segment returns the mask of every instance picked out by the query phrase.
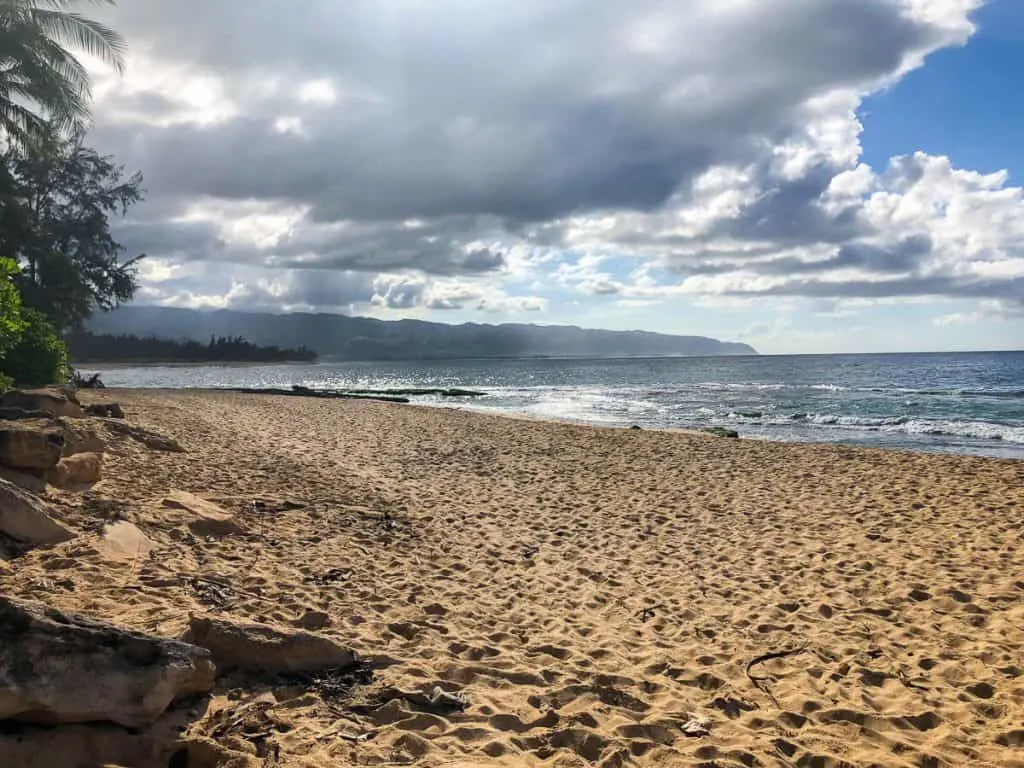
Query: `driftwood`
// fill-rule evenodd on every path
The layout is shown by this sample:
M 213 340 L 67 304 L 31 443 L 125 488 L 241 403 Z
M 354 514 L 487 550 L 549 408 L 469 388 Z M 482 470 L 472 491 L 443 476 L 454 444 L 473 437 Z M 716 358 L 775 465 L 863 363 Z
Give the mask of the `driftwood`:
M 745 672 L 753 685 L 767 695 L 777 707 L 779 705 L 767 684 L 774 679 L 771 675 L 763 676 L 753 675 L 750 670 L 757 665 L 772 660 L 780 659 L 801 654 L 807 651 L 808 646 L 806 645 L 796 648 L 771 652 L 760 655 L 749 662 L 746 667 Z
M 415 691 L 407 691 L 393 686 L 389 686 L 382 689 L 377 696 L 381 705 L 386 704 L 394 700 L 404 701 L 409 705 L 423 711 L 435 714 L 445 714 L 464 711 L 470 704 L 469 700 L 463 693 L 448 693 L 436 685 L 430 693 Z
M 790 649 L 763 654 L 750 661 L 747 665 L 746 670 L 746 674 L 750 680 L 756 684 L 760 682 L 771 680 L 772 676 L 758 676 L 751 674 L 751 669 L 757 665 L 772 660 L 779 659 L 801 654 L 808 650 L 806 645 L 798 648 Z
M 655 616 L 656 611 L 665 607 L 664 604 L 657 604 L 657 605 L 646 607 L 639 612 L 639 616 L 642 622 L 645 623 Z

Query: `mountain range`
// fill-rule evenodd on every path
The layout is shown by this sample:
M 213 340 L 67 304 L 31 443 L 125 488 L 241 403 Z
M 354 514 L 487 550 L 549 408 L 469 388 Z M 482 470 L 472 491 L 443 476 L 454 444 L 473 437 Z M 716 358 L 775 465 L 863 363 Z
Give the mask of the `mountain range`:
M 453 325 L 416 320 L 383 321 L 378 319 L 330 314 L 293 313 L 289 314 L 252 313 L 229 310 L 204 311 L 153 306 L 126 306 L 92 316 L 85 326 L 94 333 L 128 334 L 178 340 L 206 341 L 211 336 L 243 337 L 254 344 L 290 347 L 305 345 L 327 358 L 358 361 L 531 357 L 621 357 L 751 355 L 758 353 L 748 345 L 698 336 L 682 336 L 639 331 L 590 330 L 572 326 L 547 326 L 527 324 L 471 324 Z

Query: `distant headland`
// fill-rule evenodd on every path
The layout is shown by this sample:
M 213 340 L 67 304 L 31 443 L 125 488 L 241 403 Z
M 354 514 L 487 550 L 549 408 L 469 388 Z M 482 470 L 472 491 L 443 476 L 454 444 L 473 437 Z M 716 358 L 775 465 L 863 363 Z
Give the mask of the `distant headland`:
M 415 320 L 388 321 L 343 315 L 298 313 L 286 314 L 251 313 L 228 310 L 209 311 L 147 306 L 128 306 L 92 316 L 86 328 L 94 334 L 128 335 L 202 343 L 211 337 L 243 338 L 251 344 L 287 349 L 315 349 L 318 354 L 338 360 L 364 361 L 531 357 L 619 357 L 754 355 L 758 353 L 747 344 L 721 341 L 707 337 L 674 335 L 640 331 L 591 330 L 572 326 L 544 326 L 528 324 L 505 324 L 495 325 L 471 323 L 453 325 Z

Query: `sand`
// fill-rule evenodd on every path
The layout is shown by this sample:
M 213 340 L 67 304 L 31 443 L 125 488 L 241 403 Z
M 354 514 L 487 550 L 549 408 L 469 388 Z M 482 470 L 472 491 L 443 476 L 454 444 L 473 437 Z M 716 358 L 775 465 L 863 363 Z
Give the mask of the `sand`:
M 213 739 L 211 766 L 245 754 L 262 756 L 255 765 L 582 766 L 1024 766 L 1024 462 L 824 446 L 773 444 L 682 433 L 604 429 L 392 404 L 181 391 L 108 391 L 88 399 L 122 402 L 131 422 L 178 439 L 188 453 L 157 452 L 124 435 L 109 447 L 102 482 L 85 494 L 51 492 L 66 522 L 95 533 L 51 550 L 32 552 L 0 569 L 0 590 L 172 637 L 184 633 L 190 611 L 290 625 L 311 610 L 328 614 L 324 631 L 375 663 L 373 681 L 343 696 L 226 680 L 213 697 L 168 716 L 185 738 Z M 174 490 L 192 492 L 239 516 L 246 530 L 236 535 L 194 536 L 161 500 Z M 96 739 L 88 729 L 61 729 L 82 760 L 144 766 L 143 733 Z M 40 764 L 55 736 L 21 735 L 19 745 L 0 735 L 4 765 Z M 395 690 L 430 692 L 436 688 L 469 698 L 466 711 L 442 711 L 394 695 Z M 147 541 L 122 527 L 104 543 L 103 518 L 134 522 Z

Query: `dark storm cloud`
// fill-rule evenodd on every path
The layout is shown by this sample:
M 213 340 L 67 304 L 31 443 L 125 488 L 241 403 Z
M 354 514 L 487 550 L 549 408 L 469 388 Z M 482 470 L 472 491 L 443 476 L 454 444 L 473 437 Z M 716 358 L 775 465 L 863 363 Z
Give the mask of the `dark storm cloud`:
M 775 179 L 769 169 L 773 149 L 807 129 L 809 101 L 845 90 L 866 91 L 892 77 L 907 59 L 963 38 L 964 32 L 917 20 L 899 0 L 773 0 L 726 6 L 716 0 L 686 3 L 522 0 L 516 3 L 379 3 L 312 0 L 287 5 L 269 0 L 124 0 L 109 18 L 154 72 L 165 66 L 172 79 L 195 73 L 216 79 L 217 116 L 201 122 L 184 120 L 192 103 L 185 78 L 178 94 L 167 89 L 116 94 L 98 105 L 94 141 L 131 168 L 143 168 L 154 209 L 207 198 L 308 211 L 304 219 L 273 247 L 243 247 L 226 243 L 213 225 L 148 215 L 118 230 L 133 249 L 180 259 L 269 266 L 281 270 L 415 271 L 445 277 L 503 272 L 508 261 L 500 242 L 522 240 L 556 248 L 566 243 L 565 217 L 659 211 L 670 200 L 685 206 L 694 179 L 719 164 L 755 164 L 765 192 L 737 216 L 715 223 L 705 237 L 765 243 L 779 249 L 799 244 L 826 244 L 838 248 L 829 268 L 854 265 L 870 271 L 893 272 L 910 267 L 919 254 L 861 244 L 870 229 L 854 203 L 836 212 L 819 204 L 838 168 L 823 162 L 797 179 Z M 440 309 L 470 300 L 431 294 L 421 282 L 391 283 L 374 294 L 381 306 L 403 308 L 431 301 Z M 745 266 L 775 275 L 816 271 L 821 263 L 767 259 Z M 661 232 L 634 232 L 634 246 L 642 257 L 644 243 L 666 244 Z
M 797 179 L 776 181 L 775 186 L 762 193 L 755 202 L 744 208 L 740 216 L 719 221 L 711 230 L 710 236 L 769 242 L 781 247 L 796 243 L 841 243 L 870 233 L 870 226 L 859 216 L 860 207 L 852 204 L 835 213 L 826 211 L 821 204 L 822 197 L 839 169 L 819 165 Z M 770 178 L 766 171 L 763 177 Z
M 243 113 L 214 125 L 100 124 L 98 138 L 147 170 L 151 188 L 159 193 L 205 195 L 237 199 L 278 199 L 312 205 L 315 220 L 412 218 L 488 214 L 514 220 L 539 221 L 597 210 L 650 210 L 712 164 L 751 156 L 760 138 L 786 135 L 802 117 L 793 112 L 809 97 L 840 87 L 867 83 L 890 73 L 907 53 L 934 43 L 935 31 L 914 21 L 888 0 L 773 0 L 756 12 L 717 14 L 671 9 L 661 3 L 597 4 L 590 2 L 460 5 L 458 16 L 445 14 L 445 5 L 388 7 L 309 0 L 284 12 L 278 3 L 138 0 L 123 4 L 114 18 L 136 44 L 174 61 L 190 61 L 210 68 L 226 80 L 228 96 L 239 99 Z M 648 55 L 629 49 L 622 32 L 645 20 L 677 29 L 668 47 Z M 333 79 L 339 101 L 323 108 L 302 110 L 293 102 L 305 79 Z M 305 135 L 275 132 L 274 119 L 297 112 L 304 118 Z M 283 78 L 281 88 L 265 98 L 251 95 L 253 79 Z
M 716 262 L 708 259 L 694 259 L 690 263 L 678 266 L 676 271 L 689 275 L 707 275 L 724 274 L 744 270 L 758 275 L 781 276 L 830 272 L 842 269 L 857 269 L 872 273 L 910 273 L 916 271 L 932 253 L 932 239 L 926 235 L 913 235 L 891 245 L 881 245 L 859 242 L 842 244 L 832 257 L 811 260 L 792 257 L 771 258 L 762 260 L 747 259 L 742 261 L 729 260 Z

